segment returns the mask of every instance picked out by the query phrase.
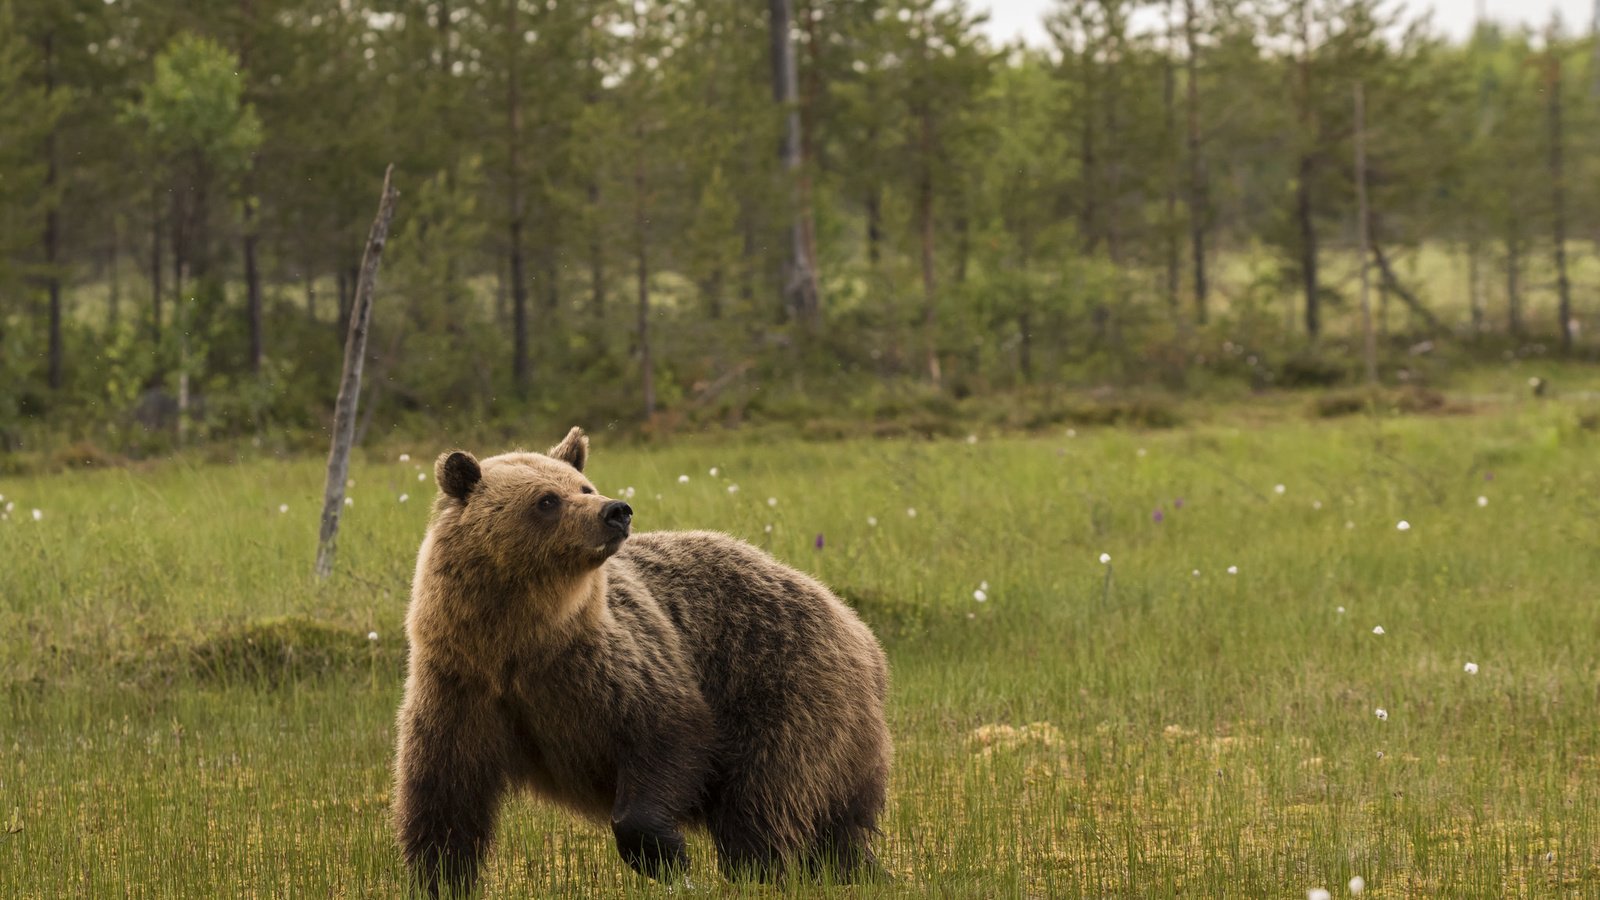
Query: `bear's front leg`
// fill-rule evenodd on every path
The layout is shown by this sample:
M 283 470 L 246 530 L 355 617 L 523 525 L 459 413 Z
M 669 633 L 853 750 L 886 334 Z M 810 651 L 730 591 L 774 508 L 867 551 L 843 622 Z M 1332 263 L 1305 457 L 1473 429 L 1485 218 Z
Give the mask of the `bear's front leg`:
M 506 789 L 509 741 L 504 721 L 484 694 L 465 689 L 459 680 L 418 671 L 411 677 L 399 718 L 394 809 L 398 840 L 412 875 L 429 896 L 470 893 L 476 882 L 479 868 L 491 845 L 500 801 Z

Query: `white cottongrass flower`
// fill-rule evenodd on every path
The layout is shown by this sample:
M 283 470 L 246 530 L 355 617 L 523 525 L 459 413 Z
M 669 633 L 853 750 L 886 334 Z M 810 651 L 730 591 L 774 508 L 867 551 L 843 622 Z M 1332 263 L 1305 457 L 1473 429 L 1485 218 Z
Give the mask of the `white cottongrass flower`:
M 768 497 L 767 500 L 767 505 L 770 507 L 775 507 L 778 503 L 777 497 Z
M 288 504 L 279 504 L 278 511 L 282 514 L 287 513 L 288 509 Z
M 1108 553 L 1102 552 L 1098 558 L 1100 563 L 1105 564 L 1109 564 L 1111 561 L 1111 557 Z
M 1345 614 L 1346 610 L 1345 606 L 1338 606 L 1336 609 L 1336 613 L 1341 615 Z
M 378 633 L 375 631 L 369 631 L 367 638 L 369 642 L 376 642 L 378 639 Z
M 1195 568 L 1192 572 L 1192 577 L 1200 577 L 1201 573 L 1201 570 Z
M 708 470 L 708 474 L 712 477 L 717 476 L 719 469 L 716 467 L 712 467 Z
M 1344 527 L 1348 530 L 1353 530 L 1355 527 L 1355 522 L 1347 520 Z
M 1383 635 L 1386 633 L 1384 628 L 1380 625 L 1373 627 L 1372 633 L 1375 635 Z
M 874 516 L 867 516 L 867 524 L 871 527 L 877 527 L 878 523 L 878 519 Z
M 1275 494 L 1281 495 L 1285 494 L 1286 490 L 1286 486 L 1281 483 L 1275 485 L 1274 490 Z
M 1409 522 L 1405 520 L 1400 520 L 1396 525 L 1397 530 L 1404 532 L 1410 530 L 1411 526 Z
M 684 484 L 688 483 L 690 479 L 687 474 L 681 474 L 677 480 L 679 484 Z
M 1313 510 L 1321 510 L 1322 506 L 1322 502 L 1319 500 L 1314 500 L 1312 503 Z
M 7 513 L 12 512 L 15 506 L 14 501 L 7 501 L 4 508 Z
M 1464 664 L 1464 671 L 1466 674 L 1473 675 L 1477 674 L 1479 670 L 1478 664 L 1469 661 Z
M 1366 886 L 1364 878 L 1358 875 L 1351 878 L 1348 884 L 1349 892 L 1353 895 L 1358 895 L 1362 894 Z
M 623 499 L 632 499 L 635 495 L 636 492 L 634 486 L 627 486 L 622 493 Z
M 419 472 L 417 476 L 417 481 L 421 482 L 426 480 L 426 473 Z
M 973 592 L 974 600 L 981 603 L 987 601 L 988 597 L 987 593 L 982 589 L 978 589 Z
M 344 500 L 344 506 L 349 507 L 353 507 L 353 498 L 347 496 Z
M 42 520 L 43 516 L 42 510 L 38 508 L 31 509 L 31 517 L 35 522 Z
M 727 488 L 728 493 L 733 494 L 739 492 L 739 486 L 736 484 L 730 484 Z
M 409 498 L 409 494 L 403 493 L 398 496 L 398 502 L 403 503 L 407 502 Z
M 988 590 L 989 586 L 987 580 L 982 580 L 984 581 L 980 581 L 979 589 L 984 591 Z
M 1146 456 L 1147 452 L 1145 448 L 1139 447 L 1136 452 L 1138 457 L 1142 458 Z
M 1486 507 L 1488 504 L 1488 497 L 1481 495 L 1477 499 L 1477 505 L 1480 507 Z
M 355 479 L 351 478 L 347 479 L 347 483 L 346 485 L 347 489 L 351 489 L 355 487 Z
M 1068 428 L 1065 435 L 1069 438 L 1075 438 L 1077 435 L 1075 428 Z
M 1227 567 L 1227 573 L 1231 575 L 1236 575 L 1238 572 L 1238 567 L 1235 565 L 1231 565 Z
M 913 507 L 908 507 L 906 513 L 909 518 L 915 518 L 917 515 L 917 510 Z
M 1331 894 L 1327 889 L 1318 887 L 1308 890 L 1307 895 L 1307 900 L 1331 900 Z
M 1388 713 L 1386 709 L 1382 708 L 1377 708 L 1375 711 L 1375 716 L 1381 721 L 1387 721 L 1388 717 Z
M 976 434 L 969 434 L 966 439 L 966 442 L 970 445 L 978 443 L 978 438 Z
M 412 459 L 408 453 L 401 453 L 398 458 L 398 461 L 403 463 L 408 462 Z
M 769 534 L 773 532 L 773 524 L 767 524 L 764 528 L 764 533 Z

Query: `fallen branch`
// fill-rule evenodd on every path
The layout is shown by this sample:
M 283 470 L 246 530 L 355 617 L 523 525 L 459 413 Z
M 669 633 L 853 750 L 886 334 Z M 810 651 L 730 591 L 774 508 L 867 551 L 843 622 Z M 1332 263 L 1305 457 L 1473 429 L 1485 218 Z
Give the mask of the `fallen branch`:
M 1411 311 L 1425 322 L 1430 333 L 1442 331 L 1443 327 L 1435 315 L 1424 306 L 1418 298 L 1401 283 L 1381 245 L 1374 240 L 1371 245 L 1374 260 L 1378 266 L 1383 285 L 1398 297 Z

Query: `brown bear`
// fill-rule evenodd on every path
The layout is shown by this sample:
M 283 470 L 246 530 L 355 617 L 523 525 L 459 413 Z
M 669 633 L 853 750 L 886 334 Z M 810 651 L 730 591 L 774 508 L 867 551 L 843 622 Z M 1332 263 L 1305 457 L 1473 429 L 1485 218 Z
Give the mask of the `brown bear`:
M 598 494 L 584 475 L 589 439 L 575 427 L 548 455 L 516 451 L 479 461 L 464 451 L 444 453 L 434 467 L 440 492 L 418 557 L 408 615 L 409 671 L 398 719 L 394 811 L 399 843 L 415 876 L 429 892 L 471 888 L 493 835 L 499 803 L 507 791 L 521 786 L 587 817 L 610 823 L 621 857 L 635 870 L 655 878 L 675 877 L 689 866 L 681 828 L 701 825 L 710 832 L 725 876 L 772 878 L 795 870 L 844 879 L 881 873 L 868 844 L 884 801 L 892 746 L 883 714 L 889 678 L 884 653 L 869 628 L 822 584 L 732 536 L 703 531 L 630 534 L 632 508 Z

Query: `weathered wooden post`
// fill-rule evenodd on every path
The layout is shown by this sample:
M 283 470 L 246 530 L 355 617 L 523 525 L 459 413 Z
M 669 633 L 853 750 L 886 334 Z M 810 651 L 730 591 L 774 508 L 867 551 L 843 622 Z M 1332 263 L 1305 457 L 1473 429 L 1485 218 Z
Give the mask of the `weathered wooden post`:
M 398 194 L 392 183 L 393 164 L 386 168 L 380 204 L 364 250 L 349 322 L 341 381 L 336 403 L 331 448 L 328 463 L 316 566 L 317 576 L 325 578 L 331 573 L 355 427 L 365 348 L 370 322 L 372 301 L 378 272 Z

